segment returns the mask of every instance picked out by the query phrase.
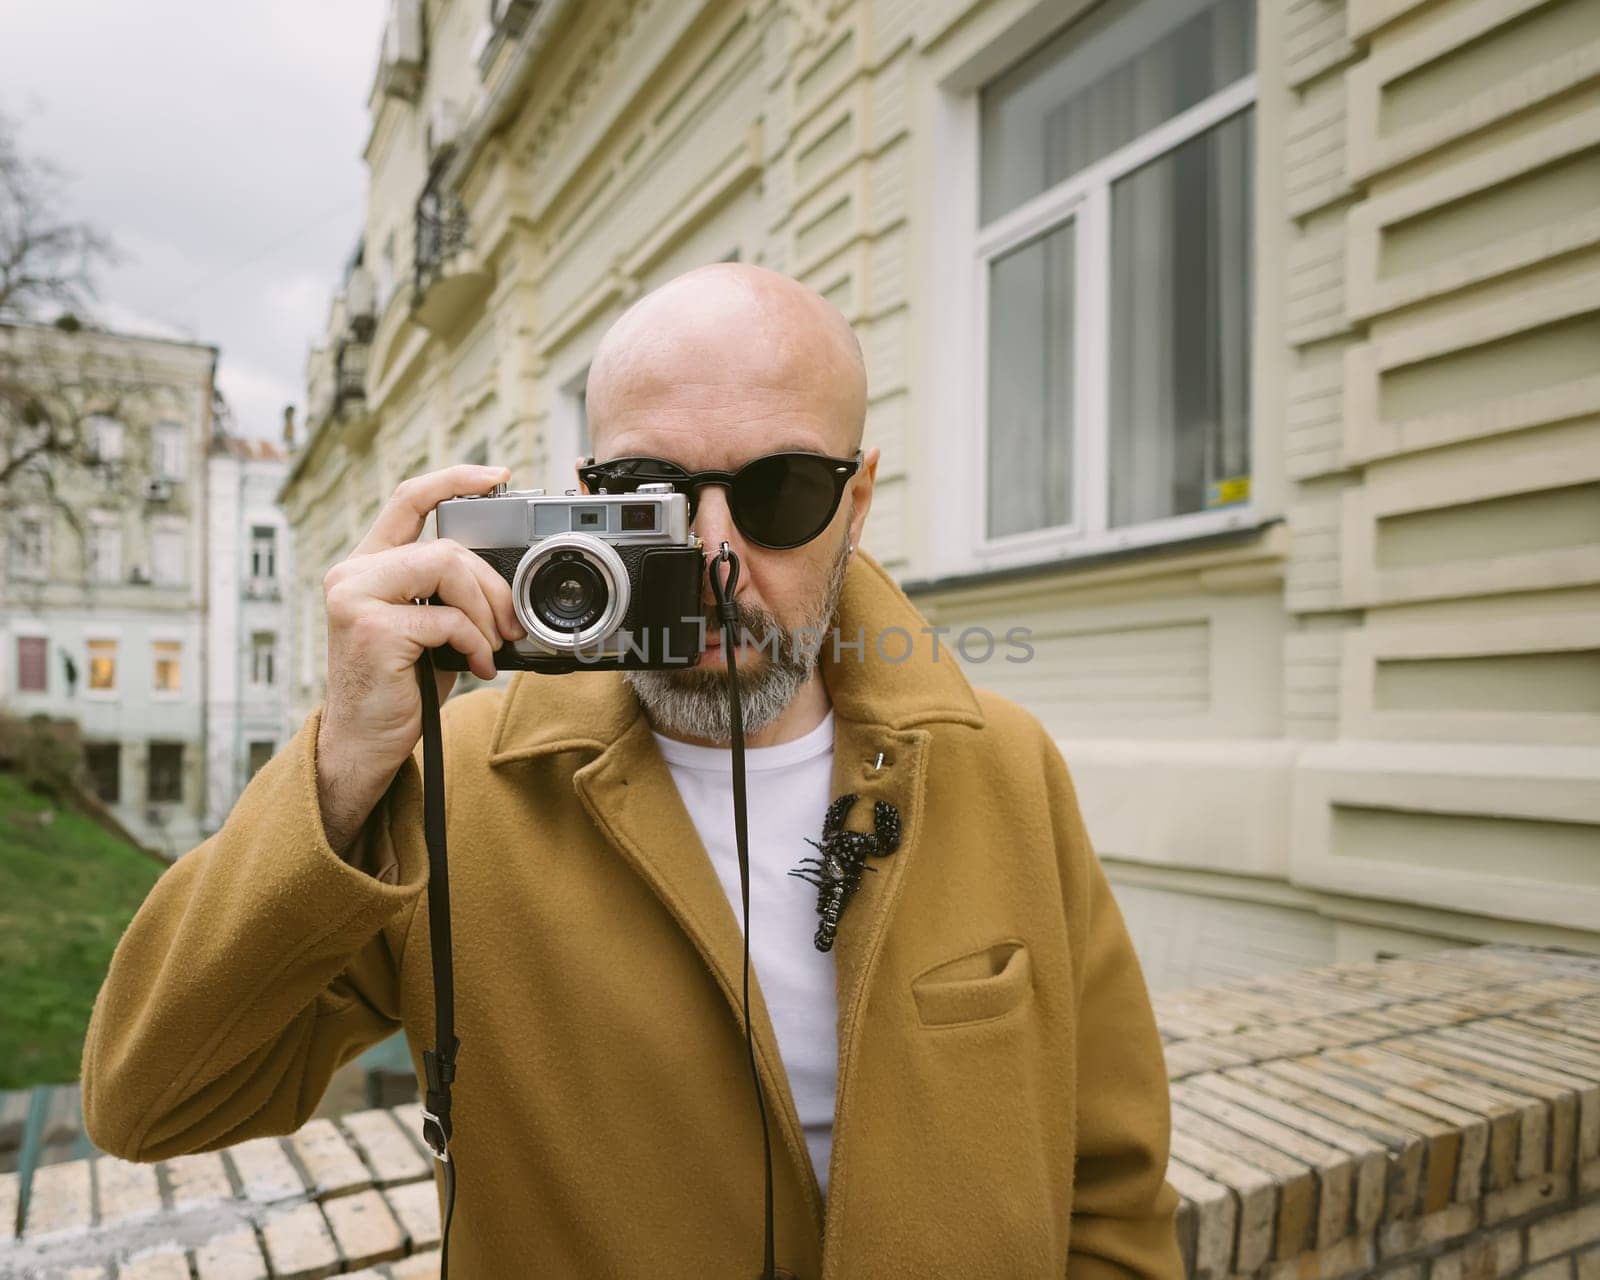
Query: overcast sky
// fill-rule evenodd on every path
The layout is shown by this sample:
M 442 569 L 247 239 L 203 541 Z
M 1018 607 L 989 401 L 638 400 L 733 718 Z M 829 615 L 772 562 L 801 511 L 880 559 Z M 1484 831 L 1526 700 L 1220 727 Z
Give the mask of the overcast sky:
M 123 258 L 100 279 L 101 322 L 204 341 L 220 346 L 219 382 L 244 432 L 276 437 L 284 403 L 302 403 L 304 354 L 325 319 L 328 300 L 360 231 L 365 174 L 360 158 L 367 127 L 366 105 L 386 5 L 375 0 L 0 0 L 0 110 L 18 127 L 23 148 L 65 171 L 70 211 L 111 235 Z

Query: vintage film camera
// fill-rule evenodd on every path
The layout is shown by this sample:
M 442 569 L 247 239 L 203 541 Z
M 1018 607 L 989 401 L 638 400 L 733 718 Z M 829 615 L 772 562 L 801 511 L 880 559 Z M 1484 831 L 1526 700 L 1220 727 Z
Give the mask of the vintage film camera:
M 701 541 L 688 531 L 687 497 L 664 484 L 642 484 L 634 494 L 545 496 L 544 490 L 508 491 L 448 500 L 437 506 L 437 536 L 456 540 L 481 557 L 510 583 L 515 613 L 528 634 L 524 640 L 503 645 L 494 655 L 497 669 L 563 672 L 576 670 L 663 668 L 693 666 L 706 642 L 701 587 L 705 564 Z M 465 657 L 447 647 L 435 652 L 435 665 L 446 670 L 466 670 Z

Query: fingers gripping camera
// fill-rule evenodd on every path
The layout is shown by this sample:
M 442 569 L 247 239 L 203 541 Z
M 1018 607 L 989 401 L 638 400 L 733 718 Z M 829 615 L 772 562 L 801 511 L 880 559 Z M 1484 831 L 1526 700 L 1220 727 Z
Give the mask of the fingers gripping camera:
M 705 558 L 699 538 L 689 533 L 687 497 L 662 484 L 642 486 L 631 494 L 546 496 L 542 490 L 514 491 L 447 500 L 437 507 L 437 533 L 472 549 L 509 583 L 517 618 L 528 634 L 523 640 L 503 645 L 494 656 L 497 669 L 560 672 L 583 669 L 679 667 L 693 665 L 704 647 L 705 629 L 700 590 Z M 466 670 L 465 658 L 447 647 L 436 652 L 435 665 L 447 670 Z

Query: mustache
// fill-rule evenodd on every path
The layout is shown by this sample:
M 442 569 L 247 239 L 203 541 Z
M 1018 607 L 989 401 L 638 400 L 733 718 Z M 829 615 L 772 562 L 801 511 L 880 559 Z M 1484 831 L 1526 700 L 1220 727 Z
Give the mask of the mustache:
M 735 601 L 735 635 L 747 634 L 764 641 L 772 632 L 781 632 L 783 629 L 776 616 L 764 609 Z M 706 637 L 721 637 L 723 625 L 713 606 L 706 609 L 702 618 Z

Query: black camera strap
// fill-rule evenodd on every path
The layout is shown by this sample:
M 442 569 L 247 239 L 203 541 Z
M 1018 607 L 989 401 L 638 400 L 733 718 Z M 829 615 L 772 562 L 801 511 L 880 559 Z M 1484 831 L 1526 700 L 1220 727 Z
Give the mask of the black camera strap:
M 441 1236 L 439 1280 L 448 1280 L 449 1235 L 455 1202 L 456 1166 L 448 1148 L 452 1136 L 450 1091 L 460 1044 L 454 1029 L 454 1000 L 441 728 L 432 654 L 424 648 L 416 666 L 422 718 L 424 831 L 429 863 L 428 899 L 435 1009 L 435 1049 L 423 1051 L 426 1085 L 423 1137 L 443 1168 L 445 1207 Z M 728 669 L 733 799 L 744 939 L 742 1005 L 747 1053 L 760 1117 L 764 1160 L 764 1252 L 759 1280 L 775 1280 L 774 1195 L 770 1132 L 755 1051 L 750 1013 L 749 866 L 744 737 L 737 668 L 737 607 L 733 598 L 739 575 L 738 557 L 724 541 L 708 568 L 722 634 L 722 646 Z
M 739 575 L 739 560 L 725 540 L 708 568 L 721 628 L 723 653 L 728 669 L 728 688 L 730 708 L 731 764 L 736 846 L 740 876 L 743 936 L 742 1013 L 745 1026 L 746 1047 L 760 1118 L 763 1143 L 765 1188 L 764 1211 L 764 1256 L 760 1280 L 775 1280 L 773 1182 L 771 1143 L 764 1096 L 754 1049 L 750 1009 L 749 866 L 744 737 L 736 658 L 738 639 L 736 631 L 737 606 L 733 598 Z
M 445 1210 L 441 1235 L 440 1280 L 448 1280 L 448 1244 L 455 1199 L 456 1168 L 448 1150 L 452 1134 L 450 1086 L 455 1076 L 455 1063 L 460 1044 L 454 1030 L 454 998 L 441 728 L 435 673 L 430 650 L 424 649 L 416 666 L 421 701 L 424 828 L 429 864 L 428 899 L 435 1010 L 435 1048 L 423 1053 L 426 1081 L 423 1138 L 443 1167 Z

